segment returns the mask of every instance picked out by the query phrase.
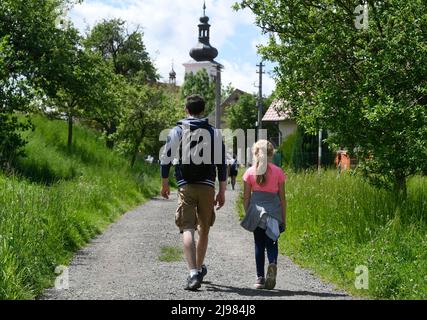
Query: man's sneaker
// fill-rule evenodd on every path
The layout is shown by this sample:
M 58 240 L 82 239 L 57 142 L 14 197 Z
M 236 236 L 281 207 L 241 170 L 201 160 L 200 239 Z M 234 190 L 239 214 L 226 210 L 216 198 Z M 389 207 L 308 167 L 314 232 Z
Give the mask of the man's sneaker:
M 207 275 L 207 269 L 206 265 L 202 265 L 202 268 L 201 266 L 202 271 L 200 272 L 199 273 L 199 278 L 200 282 L 203 282 L 204 277 Z
M 187 279 L 187 283 L 184 289 L 187 290 L 192 291 L 196 291 L 201 287 L 201 283 L 199 275 L 198 274 L 191 277 L 189 276 Z
M 269 264 L 267 272 L 266 280 L 265 281 L 265 288 L 268 290 L 273 290 L 276 284 L 277 269 L 277 265 L 273 263 L 271 264 Z
M 258 277 L 254 285 L 255 288 L 258 289 L 264 289 L 265 287 L 265 278 L 263 277 Z

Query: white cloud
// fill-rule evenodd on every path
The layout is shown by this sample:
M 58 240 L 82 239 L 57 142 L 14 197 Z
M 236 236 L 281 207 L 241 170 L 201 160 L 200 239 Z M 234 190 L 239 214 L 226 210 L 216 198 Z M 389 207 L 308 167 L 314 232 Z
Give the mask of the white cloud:
M 222 76 L 222 82 L 225 84 L 232 83 L 234 87 L 240 89 L 249 93 L 258 93 L 259 75 L 257 72 L 257 67 L 249 63 L 240 64 L 226 60 L 220 60 L 221 64 L 223 64 L 225 68 L 224 72 Z M 263 77 L 263 93 L 269 95 L 275 88 L 275 84 L 274 80 L 266 73 Z
M 123 0 L 119 1 L 111 0 L 87 0 L 81 4 L 74 7 L 70 13 L 71 18 L 77 28 L 84 31 L 93 26 L 102 19 L 120 18 L 128 22 L 129 28 L 134 28 L 138 25 L 143 28 L 144 36 L 144 41 L 151 56 L 155 61 L 156 67 L 165 82 L 168 77 L 173 59 L 179 85 L 184 77 L 184 68 L 181 64 L 190 60 L 189 51 L 197 42 L 197 30 L 198 20 L 202 13 L 203 0 Z M 225 83 L 232 82 L 235 87 L 251 92 L 253 87 L 252 83 L 256 80 L 255 61 L 242 62 L 231 62 L 232 57 L 221 55 L 221 48 L 227 45 L 231 48 L 237 36 L 235 31 L 239 28 L 254 28 L 253 24 L 254 18 L 249 10 L 234 12 L 231 7 L 235 0 L 206 0 L 207 14 L 210 18 L 211 27 L 211 43 L 220 50 L 220 57 L 226 60 L 223 78 Z M 255 32 L 253 39 L 247 39 L 248 44 L 252 44 L 261 39 L 260 34 Z M 265 89 L 268 94 L 274 86 L 267 79 Z

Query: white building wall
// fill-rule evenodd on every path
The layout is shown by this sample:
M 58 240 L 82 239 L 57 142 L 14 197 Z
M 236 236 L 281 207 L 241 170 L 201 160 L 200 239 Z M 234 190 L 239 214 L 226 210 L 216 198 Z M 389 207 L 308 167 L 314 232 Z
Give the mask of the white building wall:
M 200 70 L 205 69 L 210 77 L 212 81 L 215 81 L 217 72 L 217 65 L 211 62 L 207 61 L 199 62 L 195 61 L 191 61 L 182 65 L 185 67 L 185 73 L 191 73 L 195 74 Z
M 290 135 L 294 133 L 297 129 L 297 123 L 293 120 L 285 120 L 279 122 L 279 129 L 282 135 L 282 142 Z

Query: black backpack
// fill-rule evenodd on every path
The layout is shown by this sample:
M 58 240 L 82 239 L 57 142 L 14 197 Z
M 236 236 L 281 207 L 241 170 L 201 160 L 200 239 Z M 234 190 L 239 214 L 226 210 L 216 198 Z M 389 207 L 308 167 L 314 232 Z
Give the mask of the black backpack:
M 179 168 L 181 172 L 182 178 L 188 182 L 194 182 L 203 181 L 207 179 L 212 179 L 213 174 L 215 169 L 212 161 L 213 157 L 213 154 L 211 154 L 212 158 L 210 164 L 206 164 L 202 162 L 201 164 L 195 164 L 192 160 L 191 156 L 189 163 L 183 164 L 182 161 L 182 143 L 180 143 L 179 154 Z M 190 148 L 192 154 L 197 153 L 203 159 L 203 148 L 201 145 L 202 139 L 201 135 L 197 141 L 191 141 Z M 209 147 L 212 148 L 212 139 Z M 207 129 L 206 127 L 202 129 Z
M 231 168 L 229 168 L 233 171 L 237 171 L 237 161 L 238 160 L 234 159 L 232 165 L 231 163 Z

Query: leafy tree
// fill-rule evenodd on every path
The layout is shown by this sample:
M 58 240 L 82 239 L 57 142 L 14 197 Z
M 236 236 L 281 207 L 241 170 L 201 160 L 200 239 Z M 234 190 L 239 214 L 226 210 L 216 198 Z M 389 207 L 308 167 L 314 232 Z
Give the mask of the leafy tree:
M 228 107 L 226 113 L 228 124 L 231 130 L 241 129 L 245 130 L 250 129 L 254 129 L 258 116 L 258 112 L 256 106 L 256 96 L 249 94 L 245 94 L 240 97 L 237 103 Z
M 108 148 L 113 148 L 115 140 L 117 139 L 117 131 L 123 119 L 125 106 L 124 107 L 123 92 L 127 92 L 129 88 L 125 82 L 131 82 L 137 86 L 149 83 L 153 83 L 157 81 L 158 77 L 156 70 L 150 58 L 142 39 L 143 35 L 138 29 L 130 34 L 126 29 L 126 25 L 124 21 L 120 19 L 114 19 L 110 20 L 105 20 L 96 25 L 89 33 L 87 37 L 84 41 L 85 48 L 89 51 L 97 54 L 104 60 L 106 64 L 111 66 L 112 73 L 104 68 L 103 73 L 96 86 L 98 94 L 96 98 L 97 102 L 92 106 L 89 118 L 95 121 L 106 136 L 106 140 Z
M 144 154 L 156 156 L 161 148 L 164 145 L 164 141 L 159 141 L 160 133 L 165 129 L 171 128 L 175 126 L 178 120 L 182 119 L 186 116 L 185 111 L 184 104 L 180 96 L 179 92 L 172 87 L 159 85 L 154 89 L 162 92 L 161 106 L 154 110 L 158 118 L 157 123 L 159 127 L 153 127 L 148 131 L 143 143 L 142 151 Z
M 222 100 L 221 103 L 223 103 L 235 90 L 235 88 L 231 85 L 233 84 L 229 83 L 225 86 L 224 85 L 222 86 L 221 99 Z
M 174 103 L 177 100 L 173 93 L 161 88 L 146 85 L 144 86 L 137 86 L 128 84 L 122 92 L 122 103 L 124 106 L 124 116 L 117 133 L 120 143 L 120 150 L 130 157 L 131 166 L 134 166 L 138 154 L 143 150 L 148 154 L 157 154 L 160 147 L 163 142 L 159 141 L 160 132 L 165 129 L 173 125 L 178 119 L 182 113 L 183 109 L 178 110 L 178 104 Z
M 96 52 L 100 53 L 105 60 L 111 60 L 113 66 L 116 74 L 120 74 L 128 79 L 132 79 L 140 83 L 154 82 L 158 80 L 158 76 L 155 68 L 150 58 L 142 39 L 144 34 L 138 30 L 128 33 L 124 20 L 118 19 L 112 19 L 110 20 L 104 20 L 96 25 L 89 33 L 85 42 L 86 48 Z
M 229 127 L 233 130 L 240 129 L 247 130 L 256 128 L 256 122 L 258 121 L 257 96 L 249 94 L 243 94 L 239 99 L 237 103 L 226 108 L 226 115 Z M 268 137 L 277 136 L 278 132 L 278 126 L 272 123 L 263 123 L 263 128 L 267 130 Z M 274 96 L 272 96 L 263 99 L 263 116 L 271 104 Z
M 215 107 L 215 83 L 212 82 L 206 70 L 201 68 L 196 74 L 191 73 L 187 73 L 185 76 L 184 82 L 181 88 L 181 98 L 184 99 L 188 96 L 194 94 L 199 94 L 205 99 L 206 103 L 205 116 L 209 115 L 213 111 Z
M 9 165 L 16 156 L 23 153 L 20 149 L 25 143 L 19 132 L 28 129 L 31 125 L 16 116 L 17 111 L 23 114 L 27 113 L 31 99 L 40 91 L 48 95 L 54 91 L 51 80 L 57 76 L 57 72 L 53 67 L 58 60 L 57 53 L 63 45 L 61 40 L 64 31 L 58 27 L 57 19 L 61 13 L 61 8 L 73 1 L 50 0 L 46 1 L 28 0 L 1 0 L 0 5 L 0 140 L 0 163 Z
M 427 157 L 427 19 L 426 2 L 422 0 L 398 0 L 380 1 L 368 0 L 369 20 L 366 29 L 356 29 L 354 10 L 363 1 L 339 1 L 325 0 L 313 2 L 298 0 L 248 0 L 240 2 L 235 8 L 250 8 L 256 16 L 256 24 L 271 35 L 269 43 L 259 49 L 266 59 L 278 62 L 276 73 L 279 95 L 289 101 L 300 124 L 313 134 L 320 128 L 335 132 L 328 140 L 337 144 L 343 144 L 355 151 L 360 161 L 361 167 L 373 183 L 392 188 L 396 193 L 406 196 L 406 178 L 426 167 Z
M 30 123 L 26 121 L 19 120 L 17 116 L 6 112 L 0 112 L 0 169 L 2 168 L 8 170 L 12 169 L 10 167 L 13 161 L 19 156 L 24 154 L 21 148 L 27 143 L 21 136 L 18 132 L 27 130 L 32 127 Z
M 86 106 L 84 114 L 84 118 L 104 134 L 106 142 L 106 146 L 111 149 L 115 146 L 116 136 L 117 129 L 123 119 L 124 108 L 123 96 L 129 83 L 123 76 L 115 74 L 111 64 L 105 61 L 97 55 L 95 55 L 91 75 L 93 80 L 90 85 L 90 94 L 89 99 L 86 99 Z
M 8 168 L 14 158 L 22 153 L 21 147 L 26 143 L 19 134 L 19 131 L 27 129 L 28 124 L 18 121 L 17 117 L 13 114 L 13 111 L 18 109 L 22 104 L 27 102 L 18 95 L 14 94 L 21 83 L 13 83 L 9 78 L 10 74 L 6 64 L 13 54 L 13 52 L 7 42 L 6 36 L 4 38 L 0 40 L 0 168 Z
M 112 86 L 115 82 L 115 74 L 112 72 L 111 67 L 96 55 L 78 48 L 78 42 L 75 47 L 71 47 L 66 51 L 70 54 L 63 61 L 68 63 L 64 63 L 57 67 L 57 71 L 62 71 L 62 75 L 55 94 L 50 97 L 47 104 L 66 116 L 68 123 L 68 133 L 67 146 L 71 147 L 73 140 L 73 124 L 76 119 L 89 118 L 94 115 L 99 109 L 103 108 L 103 114 L 112 117 L 109 106 L 114 103 L 114 99 L 110 96 L 113 95 Z M 113 109 L 117 108 L 116 104 Z

